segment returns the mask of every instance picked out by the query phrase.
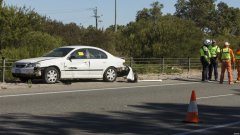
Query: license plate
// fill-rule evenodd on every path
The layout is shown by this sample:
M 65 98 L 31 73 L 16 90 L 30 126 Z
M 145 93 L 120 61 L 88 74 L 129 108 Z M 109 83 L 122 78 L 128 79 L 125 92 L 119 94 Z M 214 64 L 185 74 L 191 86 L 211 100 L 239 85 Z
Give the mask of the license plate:
M 15 73 L 21 73 L 21 70 L 19 69 L 15 69 Z

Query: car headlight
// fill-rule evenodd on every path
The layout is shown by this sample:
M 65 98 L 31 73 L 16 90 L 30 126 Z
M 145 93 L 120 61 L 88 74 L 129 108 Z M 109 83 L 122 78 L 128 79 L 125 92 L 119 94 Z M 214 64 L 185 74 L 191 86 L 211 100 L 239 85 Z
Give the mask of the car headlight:
M 16 63 L 13 63 L 12 66 L 12 68 L 16 67 Z
M 28 68 L 33 67 L 40 67 L 40 63 L 29 63 L 29 65 L 28 63 L 26 67 Z

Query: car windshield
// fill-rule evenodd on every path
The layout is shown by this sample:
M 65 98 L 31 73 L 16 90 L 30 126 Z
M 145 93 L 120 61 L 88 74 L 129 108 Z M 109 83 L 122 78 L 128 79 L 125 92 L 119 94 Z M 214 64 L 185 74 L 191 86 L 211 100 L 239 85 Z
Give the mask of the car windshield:
M 55 49 L 44 55 L 43 57 L 62 57 L 66 56 L 69 52 L 73 50 L 73 48 L 58 48 L 56 49 Z

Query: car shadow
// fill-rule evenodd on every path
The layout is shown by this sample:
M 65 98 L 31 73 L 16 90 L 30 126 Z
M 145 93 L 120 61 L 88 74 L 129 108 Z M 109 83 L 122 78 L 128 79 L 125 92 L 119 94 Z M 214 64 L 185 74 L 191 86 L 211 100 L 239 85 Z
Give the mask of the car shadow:
M 69 84 L 83 82 L 104 82 L 103 80 L 97 79 L 78 79 L 74 80 L 61 80 L 55 83 L 60 83 L 68 85 L 66 84 Z M 24 83 L 29 84 L 27 83 L 38 84 L 47 84 L 41 79 L 32 79 L 34 80 L 30 80 L 26 82 L 22 82 L 18 80 L 15 80 L 7 81 L 7 83 Z
M 97 113 L 77 112 L 62 114 L 54 114 L 50 116 L 46 115 L 34 115 L 27 113 L 1 114 L 0 119 L 0 134 L 18 135 L 33 134 L 39 135 L 42 134 L 58 135 L 83 134 L 130 134 L 147 135 L 154 134 L 165 135 L 178 133 L 205 128 L 228 123 L 239 122 L 240 113 L 239 115 L 240 107 L 214 106 L 198 105 L 199 110 L 200 124 L 188 124 L 183 122 L 186 116 L 188 104 L 155 103 L 145 103 L 140 105 L 128 105 L 125 111 L 108 111 L 99 114 Z M 239 125 L 232 125 L 231 128 L 226 128 L 222 127 L 218 130 L 212 130 L 205 133 L 212 135 L 218 134 L 222 135 L 231 134 L 235 132 L 239 132 Z

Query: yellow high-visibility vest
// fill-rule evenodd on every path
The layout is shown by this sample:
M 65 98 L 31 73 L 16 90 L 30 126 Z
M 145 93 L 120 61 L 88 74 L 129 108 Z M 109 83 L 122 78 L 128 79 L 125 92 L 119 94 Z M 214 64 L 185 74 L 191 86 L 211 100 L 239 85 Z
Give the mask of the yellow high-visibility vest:
M 221 59 L 224 60 L 231 60 L 230 49 L 228 48 L 223 48 L 221 54 L 222 52 L 221 57 Z
M 202 46 L 204 47 L 201 47 L 200 52 L 200 56 L 203 57 L 208 61 L 210 60 L 211 55 L 209 50 L 206 46 Z M 207 52 L 207 54 L 204 53 Z
M 210 46 L 209 48 L 211 55 L 211 57 L 217 57 L 217 54 L 220 53 L 220 48 L 217 46 L 212 46 L 214 47 Z

